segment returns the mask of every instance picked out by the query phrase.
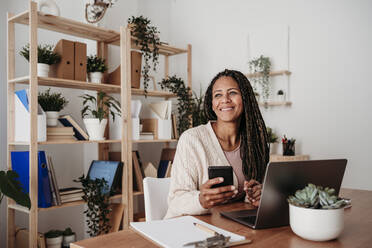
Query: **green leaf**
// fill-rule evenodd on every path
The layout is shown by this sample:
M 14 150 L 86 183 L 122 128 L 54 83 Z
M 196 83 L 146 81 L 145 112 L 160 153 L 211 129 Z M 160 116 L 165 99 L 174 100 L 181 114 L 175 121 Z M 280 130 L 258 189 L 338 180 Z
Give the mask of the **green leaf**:
M 8 197 L 16 201 L 16 203 L 29 209 L 31 208 L 31 202 L 29 197 L 28 194 L 24 193 L 18 180 L 16 179 L 20 176 L 14 171 L 10 170 L 6 172 L 0 170 L 0 192 L 7 196 Z

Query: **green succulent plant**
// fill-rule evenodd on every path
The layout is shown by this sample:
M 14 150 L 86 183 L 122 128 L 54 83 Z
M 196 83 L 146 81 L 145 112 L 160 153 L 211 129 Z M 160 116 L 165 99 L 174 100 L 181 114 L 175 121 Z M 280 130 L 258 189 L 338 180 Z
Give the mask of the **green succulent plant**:
M 50 88 L 44 92 L 39 92 L 38 97 L 38 102 L 44 111 L 56 111 L 58 112 L 62 110 L 68 103 L 68 102 L 65 97 L 63 97 L 61 93 L 51 93 L 50 91 L 51 89 Z
M 335 209 L 343 207 L 348 204 L 344 199 L 338 198 L 335 194 L 335 189 L 327 187 L 323 188 L 322 186 L 317 186 L 313 184 L 309 184 L 305 188 L 301 190 L 297 190 L 293 196 L 289 196 L 287 200 L 289 204 L 301 207 L 316 209 Z
M 99 57 L 96 56 L 98 55 L 91 55 L 87 57 L 87 71 L 88 73 L 93 72 L 100 72 L 104 73 L 107 69 L 106 65 L 105 64 L 105 60 Z

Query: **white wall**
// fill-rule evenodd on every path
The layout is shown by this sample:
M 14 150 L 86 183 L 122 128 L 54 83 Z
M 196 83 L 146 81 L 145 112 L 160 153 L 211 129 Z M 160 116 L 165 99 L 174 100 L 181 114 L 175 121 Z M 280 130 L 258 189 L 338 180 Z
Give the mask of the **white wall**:
M 201 82 L 204 90 L 214 75 L 225 68 L 233 68 L 248 72 L 247 34 L 249 34 L 251 45 L 250 54 L 255 54 L 264 46 L 272 60 L 275 69 L 287 69 L 286 41 L 285 37 L 286 27 L 290 27 L 290 69 L 292 73 L 290 80 L 291 107 L 277 107 L 262 111 L 267 125 L 273 127 L 276 132 L 296 138 L 298 145 L 296 149 L 299 153 L 310 154 L 312 159 L 345 158 L 349 160 L 342 187 L 347 187 L 372 190 L 372 182 L 370 178 L 372 170 L 369 154 L 371 150 L 369 145 L 372 135 L 369 131 L 372 121 L 369 98 L 372 92 L 369 74 L 372 54 L 372 33 L 371 29 L 372 19 L 372 2 L 367 0 L 355 1 L 348 0 L 282 1 L 270 0 L 258 1 L 234 0 L 230 1 L 214 0 L 199 1 L 195 0 L 184 1 L 180 0 L 172 0 L 171 7 L 170 35 L 172 43 L 182 47 L 189 41 L 193 46 L 193 84 L 196 90 Z M 278 33 L 277 29 L 282 29 L 284 33 Z M 260 28 L 267 32 L 260 32 Z

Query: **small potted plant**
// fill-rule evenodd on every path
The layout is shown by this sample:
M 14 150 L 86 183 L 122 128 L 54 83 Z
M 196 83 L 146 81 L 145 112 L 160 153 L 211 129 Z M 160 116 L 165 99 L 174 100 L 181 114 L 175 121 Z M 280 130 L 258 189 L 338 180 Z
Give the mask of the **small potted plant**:
M 265 103 L 268 99 L 270 94 L 270 83 L 269 78 L 271 67 L 271 62 L 269 57 L 264 57 L 262 54 L 260 57 L 252 60 L 248 62 L 250 72 L 257 75 L 251 78 L 252 79 L 254 88 L 256 88 L 257 84 L 261 86 L 262 92 L 263 100 Z
M 47 120 L 47 126 L 57 126 L 58 121 L 59 113 L 68 103 L 68 102 L 65 97 L 63 97 L 61 93 L 50 93 L 50 88 L 44 92 L 39 92 L 38 97 L 38 101 L 43 110 L 46 112 Z
M 46 233 L 45 234 L 47 248 L 61 248 L 63 237 L 63 231 L 59 230 L 51 230 Z
M 64 248 L 68 248 L 70 247 L 70 243 L 72 243 L 76 241 L 76 237 L 75 232 L 74 233 L 70 227 L 66 228 L 63 232 L 63 242 L 62 247 Z
M 270 154 L 276 154 L 277 152 L 277 146 L 278 136 L 273 132 L 272 128 L 268 127 L 266 127 L 268 138 L 269 145 L 270 149 Z
M 120 103 L 114 98 L 108 95 L 104 92 L 98 92 L 97 97 L 87 94 L 80 96 L 83 100 L 83 108 L 81 112 L 82 117 L 87 130 L 89 135 L 89 140 L 104 140 L 104 134 L 105 128 L 107 124 L 107 118 L 110 112 L 114 122 L 115 120 L 115 116 L 118 115 L 120 116 L 121 111 L 120 108 Z
M 284 91 L 280 89 L 280 91 L 279 89 L 277 93 L 278 99 L 279 102 L 284 102 L 285 100 L 285 96 Z
M 314 241 L 325 241 L 337 238 L 342 232 L 344 225 L 344 208 L 347 204 L 346 199 L 338 198 L 335 194 L 335 190 L 327 187 L 316 186 L 312 184 L 308 184 L 308 186 L 301 190 L 297 190 L 294 195 L 288 197 L 290 226 L 293 232 L 302 238 Z
M 134 41 L 141 51 L 143 55 L 144 61 L 144 65 L 142 73 L 144 80 L 144 90 L 146 94 L 147 92 L 148 85 L 149 79 L 149 72 L 151 67 L 149 63 L 152 59 L 153 66 L 153 70 L 156 71 L 156 68 L 159 62 L 159 48 L 160 44 L 159 33 L 157 27 L 150 25 L 151 21 L 143 16 L 136 17 L 132 16 L 132 17 L 128 19 L 128 23 L 131 30 L 131 36 L 135 37 Z
M 106 65 L 105 64 L 105 60 L 101 58 L 97 57 L 97 55 L 92 55 L 87 57 L 87 69 L 89 81 L 93 83 L 101 83 L 102 81 L 103 74 L 107 69 Z
M 58 63 L 61 59 L 61 56 L 53 51 L 53 46 L 51 45 L 38 45 L 37 50 L 38 57 L 37 70 L 37 75 L 40 77 L 48 77 L 50 66 L 50 65 Z M 28 61 L 29 61 L 30 53 L 30 45 L 28 44 L 24 46 L 20 52 L 20 55 L 24 57 Z

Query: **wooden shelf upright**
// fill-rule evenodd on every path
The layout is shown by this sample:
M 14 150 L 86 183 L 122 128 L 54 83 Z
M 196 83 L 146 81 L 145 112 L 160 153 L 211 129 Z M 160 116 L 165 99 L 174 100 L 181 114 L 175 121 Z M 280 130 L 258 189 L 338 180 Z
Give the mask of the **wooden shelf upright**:
M 38 216 L 39 211 L 52 211 L 59 208 L 84 204 L 83 200 L 44 209 L 38 209 L 38 167 L 37 154 L 39 145 L 79 144 L 98 143 L 98 159 L 108 160 L 109 144 L 114 143 L 121 143 L 121 160 L 125 163 L 122 178 L 122 194 L 111 197 L 115 199 L 120 199 L 124 207 L 124 214 L 123 218 L 124 228 L 129 228 L 129 222 L 133 220 L 133 196 L 144 194 L 140 192 L 134 192 L 132 178 L 132 143 L 140 143 L 161 142 L 166 145 L 177 140 L 145 140 L 134 141 L 131 137 L 131 95 L 144 95 L 144 91 L 140 89 L 131 89 L 131 60 L 130 53 L 132 49 L 138 49 L 128 27 L 121 27 L 119 32 L 102 28 L 61 17 L 40 14 L 37 10 L 37 2 L 29 1 L 29 10 L 17 15 L 7 13 L 7 92 L 8 96 L 7 109 L 7 139 L 8 169 L 11 170 L 11 161 L 10 154 L 19 146 L 27 146 L 30 154 L 30 176 L 29 193 L 31 201 L 31 209 L 29 210 L 18 205 L 11 199 L 7 199 L 7 236 L 8 240 L 7 247 L 15 248 L 15 217 L 16 211 L 28 214 L 29 243 L 32 248 L 37 248 Z M 89 90 L 120 94 L 122 118 L 122 135 L 120 140 L 88 141 L 76 141 L 62 142 L 50 141 L 38 142 L 37 125 L 38 91 L 38 85 L 81 90 Z M 101 84 L 56 78 L 42 77 L 37 77 L 37 50 L 38 40 L 37 33 L 38 28 L 45 29 L 74 36 L 93 40 L 97 42 L 97 55 L 108 61 L 108 45 L 120 46 L 121 77 L 121 85 Z M 16 84 L 25 84 L 29 86 L 30 126 L 31 133 L 29 142 L 15 142 L 15 98 L 14 93 Z M 24 77 L 15 78 L 15 24 L 29 25 L 30 61 L 29 59 L 29 74 Z M 165 57 L 165 77 L 169 77 L 169 57 L 180 54 L 187 54 L 187 81 L 188 87 L 192 88 L 191 77 L 192 70 L 191 57 L 191 44 L 185 50 L 167 45 L 161 45 L 158 52 Z M 148 96 L 159 97 L 168 99 L 176 96 L 172 93 L 161 91 L 154 91 L 148 90 Z

